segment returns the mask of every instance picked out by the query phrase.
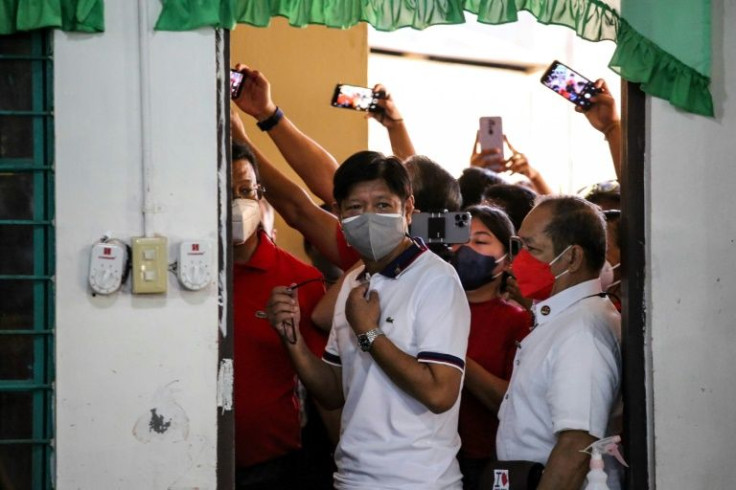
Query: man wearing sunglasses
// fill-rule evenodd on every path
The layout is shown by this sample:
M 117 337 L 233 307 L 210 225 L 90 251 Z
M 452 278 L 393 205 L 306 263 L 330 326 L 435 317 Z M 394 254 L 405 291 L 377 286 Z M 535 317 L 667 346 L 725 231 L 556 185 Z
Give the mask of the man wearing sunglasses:
M 524 220 L 517 237 L 512 237 L 510 249 L 513 255 L 512 270 L 522 295 L 535 301 L 532 307 L 536 326 L 519 346 L 509 387 L 499 411 L 500 426 L 497 435 L 498 459 L 535 461 L 547 465 L 538 489 L 580 489 L 588 468 L 588 456 L 580 451 L 596 440 L 607 436 L 610 415 L 619 396 L 621 371 L 620 342 L 620 315 L 602 291 L 599 276 L 606 254 L 606 232 L 604 219 L 599 209 L 579 197 L 558 196 L 542 199 Z M 618 488 L 617 482 L 609 476 L 610 488 Z

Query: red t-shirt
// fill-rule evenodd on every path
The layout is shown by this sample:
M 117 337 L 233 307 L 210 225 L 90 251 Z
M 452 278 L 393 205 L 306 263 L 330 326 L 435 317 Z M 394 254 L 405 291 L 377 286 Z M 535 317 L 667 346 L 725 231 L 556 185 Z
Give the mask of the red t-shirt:
M 467 353 L 467 357 L 480 364 L 486 371 L 505 380 L 510 380 L 517 344 L 530 332 L 531 318 L 528 312 L 499 298 L 481 303 L 470 303 L 471 322 Z M 469 458 L 495 458 L 495 441 L 499 418 L 466 389 L 463 389 L 460 408 L 458 430 L 462 441 L 461 454 Z
M 298 449 L 301 444 L 301 428 L 298 397 L 296 393 L 296 374 L 280 338 L 267 319 L 257 317 L 256 312 L 265 310 L 271 290 L 277 286 L 284 286 L 322 276 L 319 271 L 280 249 L 261 230 L 257 249 L 247 264 L 234 264 L 233 302 L 234 308 L 234 401 L 236 464 L 241 468 L 277 457 Z M 300 287 L 297 292 L 301 313 L 300 331 L 311 350 L 321 358 L 328 335 L 315 328 L 310 319 L 313 308 L 324 294 L 324 285 L 318 281 Z
M 357 251 L 348 244 L 339 221 L 337 223 L 336 238 L 338 251 L 340 258 L 340 263 L 336 265 L 344 271 L 349 270 L 357 261 L 361 260 L 361 257 Z

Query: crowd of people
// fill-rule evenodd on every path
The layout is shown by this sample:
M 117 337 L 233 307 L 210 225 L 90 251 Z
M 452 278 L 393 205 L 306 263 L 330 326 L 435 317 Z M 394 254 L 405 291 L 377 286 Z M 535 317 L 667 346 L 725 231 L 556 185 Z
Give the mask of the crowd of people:
M 506 142 L 513 155 L 506 161 L 494 150 L 484 152 L 475 147 L 463 175 L 457 180 L 429 157 L 417 155 L 400 112 L 386 87 L 376 86 L 382 111 L 372 115 L 389 133 L 393 156 L 361 149 L 340 164 L 320 144 L 301 131 L 273 101 L 267 77 L 248 66 L 235 67 L 246 75 L 243 90 L 233 103 L 266 132 L 307 190 L 283 174 L 250 140 L 237 111 L 231 109 L 234 278 L 235 451 L 238 489 L 481 489 L 492 471 L 526 463 L 545 466 L 536 489 L 581 489 L 587 472 L 589 456 L 580 450 L 619 430 L 621 410 L 620 300 L 617 295 L 619 280 L 619 188 L 616 181 L 595 184 L 575 195 L 555 195 L 522 153 Z M 461 211 L 470 213 L 470 241 L 460 244 L 425 243 L 408 232 L 415 212 Z M 615 103 L 601 79 L 591 108 L 582 113 L 608 140 L 617 174 L 620 168 L 620 126 Z M 312 264 L 306 264 L 274 244 L 273 210 L 303 235 Z M 608 463 L 610 488 L 619 488 L 621 473 Z M 503 176 L 510 172 L 526 176 L 527 185 L 512 184 Z

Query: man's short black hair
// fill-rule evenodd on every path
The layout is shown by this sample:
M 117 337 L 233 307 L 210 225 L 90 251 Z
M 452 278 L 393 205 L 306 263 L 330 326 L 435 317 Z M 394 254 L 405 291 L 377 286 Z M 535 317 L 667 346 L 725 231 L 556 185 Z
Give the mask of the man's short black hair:
M 415 208 L 422 212 L 458 211 L 461 207 L 461 191 L 457 180 L 446 170 L 428 157 L 419 154 L 410 157 L 403 163 L 411 178 Z
M 606 221 L 607 226 L 610 228 L 611 232 L 610 234 L 614 241 L 614 245 L 618 248 L 620 248 L 620 232 L 621 214 L 620 210 L 616 209 L 610 209 L 606 210 L 603 210 L 603 214 Z
M 537 193 L 526 187 L 510 184 L 500 184 L 486 188 L 482 202 L 499 207 L 507 213 L 513 224 L 516 230 L 520 229 L 522 223 L 525 217 L 534 206 L 537 197 Z
M 334 177 L 333 195 L 338 206 L 346 199 L 353 186 L 359 183 L 380 179 L 384 181 L 391 191 L 403 201 L 412 196 L 412 187 L 408 173 L 399 159 L 392 156 L 386 156 L 379 152 L 367 151 L 361 151 L 350 156 L 337 170 Z
M 515 230 L 513 225 L 507 214 L 500 208 L 495 206 L 481 205 L 474 205 L 464 209 L 469 212 L 473 218 L 478 218 L 493 234 L 502 244 L 505 253 L 508 253 L 508 249 L 511 236 L 515 235 Z
M 469 167 L 464 169 L 462 174 L 458 179 L 463 205 L 466 208 L 473 205 L 480 204 L 487 188 L 494 185 L 505 184 L 507 183 L 501 176 L 489 169 L 478 167 Z
M 588 201 L 599 206 L 604 209 L 620 209 L 621 200 L 620 191 L 620 183 L 616 180 L 609 180 L 587 186 L 579 190 L 577 194 Z
M 245 144 L 237 142 L 232 142 L 231 149 L 231 158 L 232 162 L 240 160 L 247 160 L 251 165 L 254 171 L 258 183 L 260 183 L 260 176 L 258 163 L 256 158 L 250 147 Z
M 553 243 L 555 256 L 559 254 L 570 245 L 578 245 L 584 250 L 587 267 L 592 271 L 599 272 L 603 266 L 606 258 L 606 228 L 604 216 L 599 207 L 577 196 L 543 196 L 537 206 L 544 206 L 550 209 L 552 217 L 545 230 Z

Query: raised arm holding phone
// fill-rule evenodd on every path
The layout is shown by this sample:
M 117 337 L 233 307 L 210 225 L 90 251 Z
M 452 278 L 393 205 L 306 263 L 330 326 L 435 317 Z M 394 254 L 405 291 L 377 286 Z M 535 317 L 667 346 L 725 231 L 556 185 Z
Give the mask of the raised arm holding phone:
M 615 99 L 611 95 L 606 83 L 604 79 L 599 79 L 594 82 L 597 92 L 591 99 L 592 105 L 589 109 L 585 110 L 579 106 L 574 110 L 584 114 L 586 118 L 592 126 L 603 134 L 608 143 L 612 157 L 616 175 L 619 180 L 621 179 L 621 156 L 622 130 Z
M 272 100 L 270 83 L 262 73 L 243 64 L 237 64 L 235 69 L 245 75 L 240 94 L 233 101 L 242 111 L 256 119 L 261 130 L 266 131 L 288 163 L 304 181 L 311 191 L 320 199 L 327 203 L 332 202 L 332 178 L 337 167 L 337 162 L 331 154 L 316 142 L 298 129 Z
M 528 178 L 536 192 L 542 195 L 553 194 L 552 190 L 546 182 L 540 172 L 530 165 L 528 160 L 524 154 L 520 152 L 511 144 L 506 135 L 503 135 L 502 141 L 507 145 L 512 154 L 508 159 L 504 159 L 503 148 L 495 147 L 484 148 L 481 144 L 481 139 L 477 132 L 470 158 L 470 166 L 487 168 L 498 173 L 507 172 L 524 175 Z
M 382 110 L 378 112 L 369 112 L 365 117 L 374 119 L 384 126 L 387 130 L 393 154 L 403 161 L 416 154 L 415 149 L 409 135 L 403 118 L 390 93 L 383 84 L 376 84 L 373 89 L 374 92 L 382 95 L 377 99 L 377 104 Z

